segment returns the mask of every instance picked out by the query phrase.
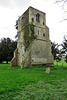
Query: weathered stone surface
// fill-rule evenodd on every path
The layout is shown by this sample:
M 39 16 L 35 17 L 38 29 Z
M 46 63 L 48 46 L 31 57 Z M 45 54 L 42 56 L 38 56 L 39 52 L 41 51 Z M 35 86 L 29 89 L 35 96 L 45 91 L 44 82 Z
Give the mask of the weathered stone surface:
M 17 33 L 18 33 L 17 48 L 17 53 L 15 50 L 15 55 L 11 62 L 11 66 L 17 65 L 23 67 L 21 68 L 28 67 L 35 65 L 53 65 L 53 56 L 51 52 L 51 42 L 49 38 L 49 29 L 46 25 L 46 15 L 45 13 L 38 10 L 34 8 L 30 7 L 19 17 L 19 19 L 17 21 L 17 30 L 18 28 Z M 22 50 L 22 47 L 24 47 L 24 50 Z M 38 38 L 35 38 L 36 37 Z
M 11 61 L 10 65 L 13 66 L 17 66 L 17 51 L 18 53 L 17 48 L 14 53 L 14 56 L 12 60 Z
M 50 72 L 50 68 L 48 67 L 45 72 L 45 73 L 49 74 Z

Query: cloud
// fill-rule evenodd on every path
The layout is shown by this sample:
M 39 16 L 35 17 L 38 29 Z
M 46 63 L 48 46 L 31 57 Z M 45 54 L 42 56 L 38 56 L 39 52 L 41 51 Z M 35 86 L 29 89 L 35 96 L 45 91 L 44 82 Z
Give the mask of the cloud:
M 1 7 L 12 8 L 22 8 L 28 6 L 29 6 L 31 0 L 0 0 L 0 5 Z

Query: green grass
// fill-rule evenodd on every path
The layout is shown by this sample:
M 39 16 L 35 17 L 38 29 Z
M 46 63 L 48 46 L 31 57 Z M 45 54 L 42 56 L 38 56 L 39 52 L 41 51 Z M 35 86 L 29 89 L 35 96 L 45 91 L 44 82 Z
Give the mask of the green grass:
M 54 61 L 54 67 L 61 68 L 62 67 L 63 68 L 67 68 L 67 63 L 63 60 L 59 62 Z
M 60 62 L 59 61 L 58 65 L 56 61 L 54 64 L 55 68 L 51 67 L 51 71 L 50 74 L 47 74 L 45 73 L 46 67 L 38 67 L 26 68 L 20 69 L 19 65 L 18 67 L 12 67 L 11 69 L 10 64 L 0 64 L 0 100 L 67 100 L 67 71 L 66 66 L 67 68 L 67 63 L 63 62 Z M 62 68 L 62 63 L 63 63 L 63 67 Z

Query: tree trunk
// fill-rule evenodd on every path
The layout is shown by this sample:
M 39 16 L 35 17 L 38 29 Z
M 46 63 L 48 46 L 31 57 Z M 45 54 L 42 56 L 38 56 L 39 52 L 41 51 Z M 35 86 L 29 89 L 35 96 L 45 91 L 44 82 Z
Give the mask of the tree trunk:
M 6 61 L 6 64 L 8 64 L 8 61 Z

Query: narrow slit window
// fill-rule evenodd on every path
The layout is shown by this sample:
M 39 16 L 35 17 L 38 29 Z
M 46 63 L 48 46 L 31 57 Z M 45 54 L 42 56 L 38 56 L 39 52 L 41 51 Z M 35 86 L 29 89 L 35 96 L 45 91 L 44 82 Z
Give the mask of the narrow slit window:
M 34 18 L 32 18 L 32 22 L 34 22 Z
M 44 23 L 43 21 L 43 25 L 46 25 Z
M 39 29 L 38 31 L 38 36 L 39 34 Z
M 45 33 L 43 33 L 43 37 L 45 37 Z

